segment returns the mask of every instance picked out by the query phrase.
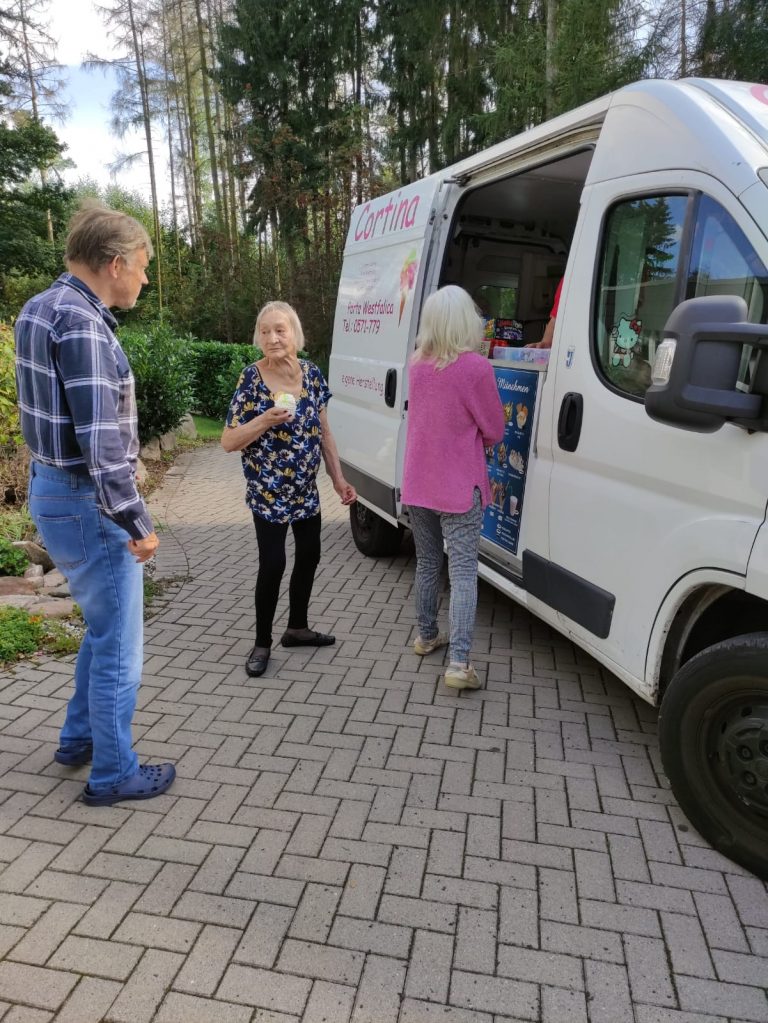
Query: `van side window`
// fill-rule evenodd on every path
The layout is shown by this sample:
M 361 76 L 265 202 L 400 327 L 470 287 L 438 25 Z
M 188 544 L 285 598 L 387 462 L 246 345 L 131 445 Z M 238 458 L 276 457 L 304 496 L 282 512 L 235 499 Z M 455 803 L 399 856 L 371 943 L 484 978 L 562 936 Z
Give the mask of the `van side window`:
M 701 196 L 697 209 L 690 264 L 687 278 L 685 299 L 713 295 L 735 295 L 743 297 L 747 305 L 749 322 L 765 323 L 768 317 L 768 271 L 730 214 L 716 202 L 707 196 Z M 743 387 L 749 388 L 752 348 L 745 346 L 738 380 Z
M 663 328 L 675 304 L 683 231 L 689 199 L 686 194 L 642 198 L 619 203 L 609 211 L 604 233 L 598 295 L 595 310 L 595 334 L 597 362 L 608 381 L 621 391 L 642 397 L 650 384 L 650 374 L 657 346 L 663 338 Z

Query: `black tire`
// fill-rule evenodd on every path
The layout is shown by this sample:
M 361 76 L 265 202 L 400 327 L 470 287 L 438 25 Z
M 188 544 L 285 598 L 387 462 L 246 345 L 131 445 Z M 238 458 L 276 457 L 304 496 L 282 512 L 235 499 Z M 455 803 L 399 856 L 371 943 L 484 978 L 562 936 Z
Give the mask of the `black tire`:
M 680 806 L 697 830 L 722 854 L 755 873 L 760 878 L 768 880 L 768 632 L 759 632 L 723 641 L 700 652 L 677 671 L 663 698 L 659 721 L 659 736 L 663 765 Z
M 389 557 L 399 553 L 404 527 L 400 526 L 394 526 L 373 512 L 358 500 L 350 508 L 350 524 L 354 541 L 359 551 L 368 557 Z

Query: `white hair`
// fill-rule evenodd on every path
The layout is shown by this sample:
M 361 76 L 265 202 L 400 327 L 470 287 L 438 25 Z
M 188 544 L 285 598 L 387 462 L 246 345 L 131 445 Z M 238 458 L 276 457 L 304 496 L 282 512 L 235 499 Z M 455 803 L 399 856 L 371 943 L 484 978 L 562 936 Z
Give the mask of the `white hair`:
M 267 313 L 279 313 L 284 315 L 288 321 L 297 353 L 303 349 L 305 341 L 302 325 L 296 310 L 289 304 L 283 301 L 275 300 L 266 303 L 258 313 L 253 335 L 252 342 L 255 346 L 259 346 L 259 332 L 262 319 Z
M 448 285 L 431 294 L 424 303 L 417 340 L 418 347 L 413 358 L 432 361 L 437 369 L 441 369 L 454 362 L 461 353 L 468 351 L 477 351 L 483 338 L 484 324 L 470 295 L 460 286 Z

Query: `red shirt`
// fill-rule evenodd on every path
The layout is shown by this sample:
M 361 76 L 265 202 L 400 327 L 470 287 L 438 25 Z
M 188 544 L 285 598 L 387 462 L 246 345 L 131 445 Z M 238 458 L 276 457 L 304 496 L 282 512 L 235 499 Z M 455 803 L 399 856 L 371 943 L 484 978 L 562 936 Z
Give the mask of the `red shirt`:
M 559 304 L 561 292 L 563 284 L 563 278 L 561 278 L 556 290 L 555 294 L 552 308 L 550 314 L 550 318 L 555 318 L 557 315 Z

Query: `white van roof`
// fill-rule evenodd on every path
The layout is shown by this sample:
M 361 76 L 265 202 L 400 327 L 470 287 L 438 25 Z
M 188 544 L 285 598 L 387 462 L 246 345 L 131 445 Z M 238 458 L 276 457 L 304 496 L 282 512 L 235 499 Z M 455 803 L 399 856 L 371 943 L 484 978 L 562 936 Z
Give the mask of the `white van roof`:
M 595 140 L 602 125 L 610 117 L 617 146 L 627 143 L 638 155 L 637 173 L 644 171 L 646 161 L 653 160 L 656 167 L 663 166 L 686 166 L 692 158 L 701 169 L 712 171 L 723 155 L 722 140 L 731 140 L 726 150 L 739 146 L 736 137 L 745 129 L 760 151 L 752 153 L 752 164 L 768 165 L 768 86 L 749 83 L 690 78 L 679 80 L 648 79 L 638 81 L 523 132 L 438 172 L 438 176 L 458 179 L 462 184 L 513 156 L 556 145 L 558 139 L 572 138 L 583 132 L 586 141 L 592 129 Z M 610 173 L 597 173 L 597 177 L 611 176 L 618 171 L 617 161 L 609 160 Z M 729 117 L 717 117 L 717 107 Z M 651 145 L 658 138 L 659 147 Z

